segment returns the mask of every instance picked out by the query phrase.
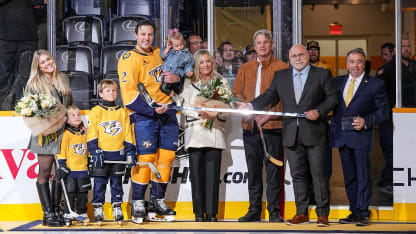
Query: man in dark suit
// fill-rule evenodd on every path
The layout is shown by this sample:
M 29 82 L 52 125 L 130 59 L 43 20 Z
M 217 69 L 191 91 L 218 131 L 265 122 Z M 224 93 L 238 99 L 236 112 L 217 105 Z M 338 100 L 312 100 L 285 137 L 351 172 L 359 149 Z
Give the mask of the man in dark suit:
M 373 145 L 373 130 L 377 124 L 384 120 L 388 117 L 388 102 L 383 81 L 379 79 L 366 75 L 364 71 L 365 65 L 365 53 L 360 47 L 347 53 L 347 68 L 350 75 L 340 76 L 335 79 L 336 88 L 339 95 L 339 104 L 334 113 L 334 124 L 331 128 L 331 137 L 333 138 L 334 146 L 339 148 L 340 155 L 343 168 L 346 191 L 350 204 L 350 208 L 351 214 L 347 217 L 339 220 L 340 223 L 356 223 L 357 226 L 368 226 L 370 211 L 368 210 L 372 193 L 372 186 L 370 170 L 370 156 Z
M 251 109 L 262 110 L 266 107 L 281 101 L 283 112 L 287 112 L 302 113 L 306 114 L 306 118 L 283 118 L 283 140 L 284 152 L 289 162 L 295 195 L 295 200 L 297 211 L 295 216 L 291 220 L 287 220 L 287 225 L 295 225 L 309 223 L 308 209 L 309 199 L 309 192 L 308 185 L 310 182 L 307 171 L 311 170 L 315 198 L 317 203 L 316 210 L 318 217 L 317 226 L 328 226 L 328 220 L 330 200 L 329 193 L 329 182 L 328 178 L 325 174 L 324 168 L 326 157 L 325 151 L 327 140 L 327 126 L 326 119 L 328 112 L 337 105 L 338 99 L 332 76 L 329 70 L 313 67 L 309 65 L 309 56 L 305 47 L 301 45 L 294 45 L 289 52 L 289 57 L 292 68 L 278 71 L 275 74 L 271 86 L 261 95 L 249 103 L 238 103 L 241 109 Z

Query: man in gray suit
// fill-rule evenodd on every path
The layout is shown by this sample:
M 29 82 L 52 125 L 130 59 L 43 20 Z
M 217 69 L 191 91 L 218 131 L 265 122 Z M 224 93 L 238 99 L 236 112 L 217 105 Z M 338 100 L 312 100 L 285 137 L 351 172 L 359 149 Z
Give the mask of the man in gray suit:
M 326 158 L 325 149 L 327 142 L 327 126 L 326 119 L 328 112 L 336 106 L 338 102 L 338 98 L 337 94 L 330 71 L 325 69 L 314 67 L 309 65 L 309 56 L 306 48 L 302 45 L 293 45 L 289 52 L 289 57 L 292 68 L 278 71 L 275 74 L 271 86 L 261 95 L 249 103 L 239 103 L 239 109 L 250 109 L 263 110 L 267 106 L 276 104 L 280 99 L 283 112 L 304 113 L 307 118 L 283 118 L 283 141 L 284 151 L 289 163 L 293 184 L 297 211 L 295 216 L 286 222 L 289 225 L 295 225 L 309 223 L 308 209 L 309 199 L 309 192 L 308 185 L 311 181 L 308 177 L 308 172 L 310 169 L 312 176 L 313 190 L 317 204 L 316 209 L 318 217 L 317 226 L 322 227 L 328 226 L 328 219 L 330 202 L 329 191 L 329 180 L 324 171 L 324 167 Z

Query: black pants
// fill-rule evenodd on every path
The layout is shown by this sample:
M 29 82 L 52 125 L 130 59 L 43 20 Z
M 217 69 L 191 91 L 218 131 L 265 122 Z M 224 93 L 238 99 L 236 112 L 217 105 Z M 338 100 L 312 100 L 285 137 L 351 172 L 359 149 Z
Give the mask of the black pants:
M 16 79 L 17 67 L 21 54 L 26 50 L 37 50 L 37 41 L 18 41 L 0 40 L 0 101 L 0 110 L 9 110 L 14 103 L 6 103 L 6 98 L 8 94 Z
M 243 130 L 243 137 L 246 161 L 248 170 L 248 185 L 250 208 L 255 210 L 261 212 L 263 188 L 262 172 L 263 170 L 263 161 L 266 168 L 266 186 L 267 208 L 270 212 L 279 209 L 279 204 L 282 188 L 281 171 L 280 167 L 275 165 L 269 161 L 264 159 L 265 157 L 261 139 L 257 127 L 252 131 Z M 273 156 L 282 161 L 282 133 L 281 129 L 274 129 L 272 130 L 263 130 L 267 151 Z
M 213 148 L 188 148 L 189 156 L 189 163 L 191 180 L 193 211 L 196 214 L 218 214 L 219 189 L 221 158 L 222 150 Z

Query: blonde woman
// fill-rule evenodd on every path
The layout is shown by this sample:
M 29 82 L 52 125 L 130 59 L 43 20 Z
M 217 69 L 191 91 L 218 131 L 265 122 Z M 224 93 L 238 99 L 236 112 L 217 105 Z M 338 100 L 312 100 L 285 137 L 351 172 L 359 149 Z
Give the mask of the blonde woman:
M 49 188 L 49 177 L 54 161 L 54 154 L 60 153 L 60 143 L 62 138 L 63 128 L 56 132 L 56 140 L 48 143 L 42 144 L 42 140 L 38 138 L 42 138 L 42 134 L 35 136 L 31 136 L 28 148 L 38 156 L 39 170 L 37 181 L 37 188 L 42 207 L 44 214 L 43 221 L 43 225 L 50 226 L 63 226 L 63 221 L 62 217 L 57 217 L 56 213 L 61 213 L 58 207 L 60 201 L 62 188 L 57 182 L 57 180 L 53 180 L 52 185 L 52 195 Z M 26 85 L 25 91 L 32 94 L 47 94 L 53 96 L 65 107 L 69 106 L 72 102 L 72 96 L 68 78 L 61 72 L 57 70 L 55 61 L 51 54 L 45 50 L 39 50 L 34 53 L 31 67 L 31 71 L 29 79 Z
M 191 186 L 192 190 L 193 210 L 195 214 L 195 221 L 200 222 L 208 221 L 209 222 L 217 222 L 219 187 L 221 160 L 222 151 L 225 147 L 226 140 L 224 131 L 225 117 L 221 114 L 217 112 L 200 112 L 185 110 L 181 112 L 185 117 L 185 149 L 189 154 L 189 166 L 192 179 Z M 180 95 L 184 100 L 184 106 L 192 106 L 196 97 L 200 92 L 201 85 L 213 79 L 220 79 L 224 82 L 228 81 L 220 76 L 216 71 L 214 57 L 206 50 L 198 50 L 194 55 L 195 64 L 193 77 L 185 80 L 183 91 Z M 214 121 L 211 129 L 204 128 L 203 124 L 206 119 Z

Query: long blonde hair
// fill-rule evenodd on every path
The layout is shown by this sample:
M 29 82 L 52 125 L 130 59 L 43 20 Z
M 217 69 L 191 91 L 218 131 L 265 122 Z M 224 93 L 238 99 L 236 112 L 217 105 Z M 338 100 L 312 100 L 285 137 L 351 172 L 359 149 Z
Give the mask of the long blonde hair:
M 197 82 L 200 80 L 199 65 L 203 56 L 207 54 L 212 63 L 212 66 L 211 79 L 218 79 L 222 77 L 217 71 L 217 70 L 214 58 L 210 53 L 208 50 L 202 49 L 200 50 L 199 50 L 193 55 L 194 61 L 194 75 L 190 78 L 193 83 Z
M 58 71 L 55 61 L 52 55 L 48 51 L 44 50 L 37 50 L 34 54 L 31 66 L 31 70 L 29 78 L 25 88 L 25 92 L 38 93 L 46 93 L 51 95 L 51 90 L 48 85 L 47 79 L 48 79 L 46 75 L 40 70 L 39 65 L 39 60 L 40 56 L 45 55 L 51 58 L 54 62 L 54 71 L 52 75 L 52 79 L 53 85 L 56 89 L 59 95 L 65 96 L 71 94 L 71 90 L 68 82 L 66 78 L 62 72 Z

